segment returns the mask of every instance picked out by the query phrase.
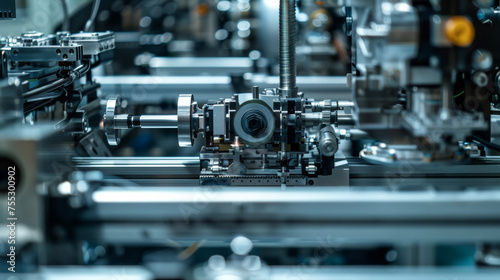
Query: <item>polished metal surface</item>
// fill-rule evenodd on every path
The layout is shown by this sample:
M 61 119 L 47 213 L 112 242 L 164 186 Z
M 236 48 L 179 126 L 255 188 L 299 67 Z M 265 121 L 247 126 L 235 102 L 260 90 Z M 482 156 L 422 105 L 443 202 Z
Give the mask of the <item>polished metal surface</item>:
M 164 235 L 186 245 L 201 239 L 206 239 L 206 245 L 223 246 L 219 241 L 229 239 L 237 232 L 251 238 L 257 246 L 308 246 L 319 238 L 329 238 L 330 242 L 384 243 L 429 242 L 470 242 L 476 240 L 487 242 L 500 242 L 499 222 L 500 198 L 498 191 L 446 192 L 424 191 L 391 192 L 379 190 L 348 190 L 340 188 L 320 188 L 308 187 L 288 188 L 285 193 L 278 187 L 272 188 L 246 187 L 212 187 L 145 187 L 141 188 L 119 187 L 103 187 L 93 193 L 92 198 L 96 205 L 94 209 L 83 214 L 82 219 L 88 222 L 104 219 L 110 221 L 123 221 L 123 217 L 127 216 L 127 224 L 111 224 L 98 227 L 80 227 L 78 231 L 81 237 L 92 236 L 104 242 L 156 242 Z M 163 220 L 178 221 L 178 227 L 174 230 L 157 222 Z M 150 220 L 147 237 L 143 235 L 144 227 L 135 222 Z M 217 227 L 203 222 L 217 216 Z M 240 223 L 236 230 L 232 225 L 236 218 Z M 475 223 L 479 218 L 483 223 Z
M 199 157 L 193 157 L 160 158 L 142 157 L 94 157 L 90 158 L 80 157 L 75 157 L 71 160 L 76 163 L 76 169 L 82 171 L 99 170 L 105 175 L 109 175 L 130 178 L 130 177 L 137 178 L 143 177 L 158 178 L 180 178 L 189 179 L 198 178 L 199 174 Z
M 340 280 L 349 280 L 353 279 L 360 280 L 397 280 L 401 279 L 410 280 L 439 280 L 450 279 L 473 280 L 491 280 L 499 278 L 499 271 L 492 269 L 483 269 L 439 268 L 364 268 L 340 268 L 318 267 L 312 266 L 311 270 L 310 268 L 292 267 L 275 267 L 271 268 L 271 275 L 270 280 L 276 280 L 285 278 L 319 280 L 328 280 L 333 278 Z
M 140 125 L 137 127 L 146 128 L 170 129 L 175 129 L 178 127 L 177 124 L 177 116 L 175 115 L 152 115 L 150 116 L 141 116 L 139 117 L 140 121 Z
M 338 150 L 338 140 L 335 134 L 335 132 L 331 126 L 326 127 L 320 131 L 319 150 L 322 156 L 329 157 L 331 157 L 335 155 L 335 154 Z
M 410 280 L 435 280 L 452 279 L 475 280 L 494 280 L 498 279 L 500 273 L 496 269 L 486 268 L 479 269 L 457 268 L 415 268 L 393 267 L 384 268 L 362 267 L 351 268 L 347 267 L 318 266 L 312 265 L 299 265 L 297 266 L 270 266 L 265 279 L 273 280 L 292 279 L 329 280 L 333 278 L 341 280 L 397 280 L 401 279 Z M 99 266 L 95 267 L 81 266 L 60 266 L 58 267 L 41 267 L 40 272 L 34 273 L 16 273 L 16 277 L 21 280 L 57 280 L 63 278 L 69 280 L 77 280 L 90 277 L 97 280 L 103 280 L 121 278 L 133 280 L 148 280 L 155 279 L 154 275 L 149 271 L 141 267 L 119 266 Z M 172 267 L 172 263 L 162 263 L 163 267 L 167 267 L 172 273 L 166 274 L 174 276 L 165 279 L 174 279 L 183 276 Z M 10 274 L 0 272 L 0 276 L 9 278 Z M 323 248 L 321 244 L 317 244 L 318 248 Z
M 406 163 L 401 166 L 384 166 L 368 164 L 364 161 L 356 158 L 348 158 L 349 165 L 350 183 L 353 187 L 368 187 L 373 186 L 384 187 L 388 186 L 395 189 L 433 189 L 454 190 L 468 188 L 477 188 L 481 186 L 485 188 L 493 188 L 498 186 L 498 171 L 494 159 L 489 161 L 475 160 L 470 164 L 460 164 L 440 165 L 438 169 L 433 165 L 414 165 Z M 175 178 L 196 179 L 200 174 L 199 157 L 151 158 L 134 157 L 88 158 L 75 157 L 74 161 L 77 169 L 82 171 L 99 170 L 106 175 L 119 176 L 137 179 L 141 176 L 148 178 Z M 480 180 L 481 184 L 477 185 Z
M 225 75 L 229 73 L 236 74 L 243 74 L 248 72 L 252 72 L 253 61 L 249 58 L 241 57 L 243 58 L 231 57 L 218 57 L 214 58 L 206 57 L 202 58 L 190 57 L 153 57 L 149 63 L 149 69 L 153 75 L 164 76 L 166 75 L 171 76 L 191 76 L 195 75 L 216 76 Z
M 16 272 L 14 277 L 12 276 L 13 272 L 5 273 L 0 273 L 0 278 L 8 280 L 12 279 L 27 280 L 59 280 L 63 279 L 68 280 L 80 280 L 84 279 L 105 280 L 115 279 L 119 280 L 123 279 L 132 280 L 151 280 L 155 279 L 153 274 L 143 267 L 137 266 L 108 266 L 104 265 L 96 266 L 41 266 L 37 272 Z
M 125 114 L 114 115 L 114 128 L 117 129 L 128 129 L 129 127 L 129 116 L 131 115 Z M 105 125 L 111 125 L 109 123 Z
M 214 126 L 212 130 L 213 134 L 223 138 L 225 137 L 228 130 L 226 118 L 226 112 L 227 108 L 225 104 L 215 104 L 213 107 L 213 120 Z
M 11 48 L 11 57 L 13 61 L 18 61 L 23 62 L 32 61 L 45 62 L 49 61 L 72 62 L 80 61 L 83 56 L 83 47 L 79 45 L 73 46 L 26 46 L 28 47 L 21 46 L 17 47 L 17 46 Z
M 120 141 L 119 131 L 115 129 L 115 115 L 116 111 L 119 101 L 116 99 L 109 99 L 106 104 L 106 109 L 104 117 L 104 125 L 107 138 L 109 144 L 112 145 L 117 145 L 121 142 Z
M 192 107 L 194 100 L 193 95 L 189 94 L 181 94 L 178 98 L 177 114 L 178 122 L 178 143 L 180 147 L 190 147 L 194 144 L 192 121 L 192 113 L 194 113 Z
M 108 31 L 106 32 L 94 32 L 90 33 L 86 32 L 82 32 L 70 35 L 67 39 L 68 39 L 68 44 L 74 44 L 83 46 L 83 55 L 87 56 L 96 55 L 115 49 L 115 37 L 113 32 Z
M 138 104 L 155 104 L 167 100 L 176 100 L 179 94 L 195 94 L 197 101 L 201 103 L 205 103 L 215 97 L 220 98 L 229 98 L 235 93 L 230 76 L 137 76 L 99 76 L 95 78 L 101 85 L 102 93 L 107 97 L 119 96 L 123 99 L 129 99 Z M 347 85 L 347 81 L 345 76 L 298 76 L 297 81 L 300 86 L 301 90 L 307 93 L 308 98 L 338 100 L 352 100 L 352 95 Z M 275 87 L 279 82 L 279 76 L 273 76 L 252 74 L 254 75 L 248 75 L 248 84 L 258 86 L 262 89 Z M 251 85 L 247 90 L 250 91 Z

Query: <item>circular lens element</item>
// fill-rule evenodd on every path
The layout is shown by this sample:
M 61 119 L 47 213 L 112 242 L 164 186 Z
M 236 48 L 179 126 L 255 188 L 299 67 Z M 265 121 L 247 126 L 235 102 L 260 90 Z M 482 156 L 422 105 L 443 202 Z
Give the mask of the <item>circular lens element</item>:
M 258 110 L 253 109 L 251 110 L 250 110 L 244 114 L 241 120 L 241 125 L 245 133 L 246 133 L 255 137 L 263 136 L 261 135 L 264 134 L 267 127 L 267 122 L 266 118 L 262 112 Z
M 249 145 L 255 145 L 253 146 L 264 144 L 270 141 L 274 132 L 275 122 L 274 115 L 270 107 L 264 102 L 260 100 L 252 100 L 244 103 L 236 112 L 233 124 L 236 135 L 240 138 L 241 141 Z

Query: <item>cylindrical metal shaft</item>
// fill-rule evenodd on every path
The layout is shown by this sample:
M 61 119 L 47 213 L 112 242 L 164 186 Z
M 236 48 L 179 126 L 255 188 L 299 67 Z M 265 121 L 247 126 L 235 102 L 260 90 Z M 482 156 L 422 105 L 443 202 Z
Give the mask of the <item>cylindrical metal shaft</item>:
M 280 46 L 280 52 L 279 56 L 280 62 L 280 91 L 282 92 L 282 96 L 293 98 L 297 98 L 296 73 L 296 62 L 295 58 L 296 38 L 296 0 L 280 0 L 280 30 L 279 34 Z
M 255 99 L 259 99 L 259 86 L 255 86 L 252 88 L 253 98 Z
M 448 120 L 451 118 L 452 114 L 451 115 L 453 104 L 453 97 L 452 90 L 451 75 L 444 74 L 443 80 L 442 93 L 442 110 L 440 116 L 442 120 Z
M 342 115 L 338 115 L 337 118 L 337 125 L 342 126 L 355 126 L 356 124 L 355 120 L 353 116 L 349 114 L 346 114 Z
M 335 130 L 330 126 L 327 126 L 322 129 L 321 129 L 319 137 L 318 149 L 323 157 L 331 157 L 335 155 L 335 154 L 338 150 L 338 140 L 336 136 Z
M 353 116 L 349 114 L 339 114 L 336 112 L 331 112 L 327 113 L 325 118 L 325 113 L 321 112 L 315 112 L 311 113 L 303 113 L 302 116 L 303 125 L 306 127 L 311 127 L 316 126 L 322 124 L 334 124 L 342 126 L 355 126 L 355 121 Z
M 146 116 L 144 115 L 139 117 L 139 124 L 141 128 L 168 128 L 177 129 L 177 116 L 175 115 L 156 115 Z
M 339 101 L 323 100 L 321 101 L 312 101 L 311 104 L 313 112 L 320 112 L 326 110 L 343 110 L 346 108 L 353 108 L 354 106 L 354 102 L 350 101 Z
M 115 115 L 115 129 L 143 128 L 147 128 L 151 129 L 155 128 L 164 129 L 177 129 L 177 115 L 147 115 L 137 116 L 129 115 L 123 114 L 125 115 Z

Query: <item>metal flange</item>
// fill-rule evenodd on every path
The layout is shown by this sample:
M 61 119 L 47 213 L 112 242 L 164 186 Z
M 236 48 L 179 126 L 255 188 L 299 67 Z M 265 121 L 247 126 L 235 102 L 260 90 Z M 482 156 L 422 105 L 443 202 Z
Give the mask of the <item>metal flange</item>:
M 120 131 L 115 128 L 115 116 L 117 113 L 117 108 L 120 103 L 118 98 L 112 98 L 107 101 L 106 110 L 103 118 L 104 122 L 103 124 L 104 126 L 105 132 L 109 145 L 113 146 L 117 146 L 120 142 Z
M 178 143 L 180 147 L 192 147 L 194 143 L 193 130 L 192 116 L 195 111 L 194 99 L 192 94 L 181 94 L 178 98 L 177 114 L 178 120 Z

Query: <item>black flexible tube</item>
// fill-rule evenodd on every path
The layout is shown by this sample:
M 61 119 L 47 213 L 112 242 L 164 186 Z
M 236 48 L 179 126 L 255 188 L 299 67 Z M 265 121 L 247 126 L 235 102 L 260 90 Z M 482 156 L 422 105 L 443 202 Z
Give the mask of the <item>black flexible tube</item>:
M 61 78 L 53 82 L 26 92 L 26 93 L 22 94 L 24 99 L 49 91 L 51 91 L 59 87 L 65 86 L 73 81 L 72 77 L 64 77 L 66 78 Z
M 52 91 L 60 87 L 66 86 L 67 85 L 78 79 L 84 75 L 90 68 L 90 65 L 87 63 L 81 65 L 74 69 L 68 77 L 61 78 L 49 84 L 44 85 L 31 90 L 23 94 L 23 98 L 25 99 L 48 91 Z
M 92 13 L 90 18 L 86 23 L 85 28 L 85 32 L 91 32 L 95 23 L 95 19 L 96 19 L 100 4 L 101 1 L 99 0 L 95 0 L 94 3 L 92 10 Z
M 492 150 L 499 151 L 500 151 L 500 145 L 490 142 L 480 137 L 476 136 L 472 136 L 473 140 Z

